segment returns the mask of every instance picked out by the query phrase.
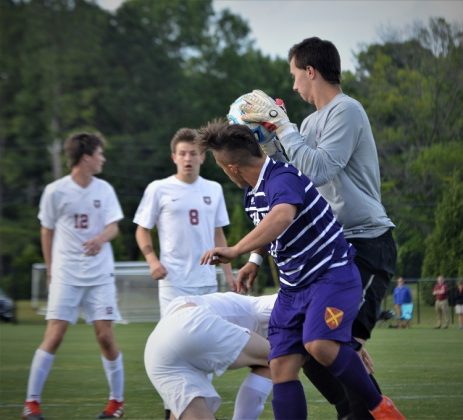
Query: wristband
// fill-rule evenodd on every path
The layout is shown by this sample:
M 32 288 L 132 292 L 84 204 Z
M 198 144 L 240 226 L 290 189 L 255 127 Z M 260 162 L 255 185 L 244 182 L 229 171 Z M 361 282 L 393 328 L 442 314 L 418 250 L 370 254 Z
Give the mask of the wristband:
M 263 260 L 263 258 L 260 254 L 256 253 L 251 253 L 248 262 L 250 262 L 255 264 L 258 266 L 260 266 L 262 264 Z

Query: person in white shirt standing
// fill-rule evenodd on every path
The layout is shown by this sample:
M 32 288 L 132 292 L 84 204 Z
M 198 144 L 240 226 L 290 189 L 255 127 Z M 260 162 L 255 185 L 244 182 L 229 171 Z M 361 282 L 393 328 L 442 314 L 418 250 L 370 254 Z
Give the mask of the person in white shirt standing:
M 105 141 L 101 135 L 92 133 L 77 133 L 69 137 L 63 146 L 71 169 L 70 174 L 47 185 L 42 195 L 38 217 L 41 223 L 41 236 L 42 250 L 46 266 L 49 294 L 46 319 L 47 325 L 43 340 L 33 357 L 28 382 L 27 395 L 22 418 L 28 420 L 43 420 L 40 406 L 42 391 L 52 366 L 55 355 L 64 337 L 69 323 L 75 324 L 82 309 L 88 323 L 93 323 L 96 337 L 101 350 L 103 366 L 109 384 L 110 392 L 108 403 L 98 418 L 118 418 L 123 416 L 124 371 L 122 357 L 115 340 L 112 325 L 113 321 L 120 319 L 117 303 L 117 294 L 114 275 L 114 258 L 110 242 L 119 233 L 118 222 L 124 217 L 114 189 L 109 183 L 93 176 L 101 173 L 105 160 L 103 152 Z
M 150 273 L 154 280 L 159 281 L 159 297 L 161 316 L 163 316 L 167 305 L 177 296 L 190 295 L 201 295 L 217 292 L 217 283 L 215 267 L 200 266 L 200 259 L 203 253 L 212 246 L 221 246 L 227 242 L 222 228 L 230 223 L 221 186 L 216 182 L 207 180 L 200 176 L 200 167 L 204 161 L 205 155 L 196 142 L 196 130 L 183 128 L 176 132 L 171 141 L 172 159 L 177 168 L 176 174 L 160 180 L 156 180 L 147 185 L 133 221 L 138 225 L 136 232 L 136 240 L 149 265 Z M 230 264 L 223 264 L 223 270 L 230 289 L 234 291 L 234 281 Z M 159 259 L 154 249 L 150 230 L 156 226 L 160 245 L 160 254 Z
M 153 181 L 147 186 L 134 218 L 134 222 L 138 225 L 136 231 L 136 241 L 148 264 L 152 278 L 158 282 L 160 313 L 162 319 L 169 303 L 178 296 L 191 295 L 202 295 L 217 292 L 218 288 L 215 267 L 200 265 L 200 259 L 203 253 L 212 246 L 226 246 L 226 239 L 222 228 L 230 223 L 221 186 L 216 182 L 207 180 L 200 176 L 200 168 L 206 156 L 196 142 L 197 131 L 187 128 L 181 128 L 174 135 L 170 143 L 172 159 L 177 169 L 176 174 L 163 179 Z M 222 267 L 230 290 L 235 289 L 231 265 L 223 263 Z M 161 251 L 158 258 L 153 246 L 151 231 L 156 226 Z M 170 411 L 166 406 L 165 415 L 166 420 L 170 417 Z

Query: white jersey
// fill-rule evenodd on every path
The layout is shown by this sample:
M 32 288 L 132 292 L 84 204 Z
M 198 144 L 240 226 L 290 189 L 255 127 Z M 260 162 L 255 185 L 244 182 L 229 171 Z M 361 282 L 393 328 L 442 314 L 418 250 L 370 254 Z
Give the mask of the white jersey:
M 199 261 L 204 252 L 214 247 L 215 228 L 229 225 L 229 220 L 222 189 L 219 183 L 199 177 L 193 184 L 186 183 L 179 180 L 174 175 L 164 179 L 153 181 L 147 186 L 134 218 L 135 223 L 147 229 L 157 226 L 160 246 L 160 260 L 168 272 L 166 279 L 159 282 L 167 281 L 174 285 L 190 287 L 217 285 L 215 265 L 200 265 Z
M 166 309 L 166 316 L 175 312 L 179 307 L 188 303 L 192 303 L 206 308 L 223 319 L 229 322 L 254 332 L 266 338 L 267 334 L 270 315 L 276 300 L 277 294 L 267 295 L 257 297 L 241 295 L 233 292 L 228 292 L 224 293 L 219 292 L 205 295 L 183 296 L 176 298 L 170 303 Z M 190 321 L 194 325 L 194 318 Z
M 93 177 L 91 182 L 87 187 L 83 188 L 73 181 L 70 174 L 47 185 L 41 197 L 38 217 L 43 227 L 54 231 L 52 246 L 52 253 L 51 270 L 52 280 L 76 286 L 82 286 L 102 284 L 114 281 L 114 261 L 111 244 L 107 242 L 103 244 L 100 252 L 94 256 L 84 255 L 83 243 L 94 238 L 103 231 L 106 226 L 123 218 L 123 214 L 115 192 L 112 186 L 104 180 Z

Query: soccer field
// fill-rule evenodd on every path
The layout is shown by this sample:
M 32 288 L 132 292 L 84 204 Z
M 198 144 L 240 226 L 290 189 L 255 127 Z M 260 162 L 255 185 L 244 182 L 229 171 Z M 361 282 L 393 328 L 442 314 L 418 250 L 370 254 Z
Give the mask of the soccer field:
M 375 360 L 376 376 L 386 394 L 392 398 L 408 419 L 463 419 L 463 332 L 453 325 L 447 330 L 434 330 L 431 325 L 419 325 L 407 330 L 401 330 L 377 327 L 367 349 Z M 107 396 L 107 387 L 92 327 L 81 323 L 70 328 L 58 354 L 43 394 L 43 411 L 46 419 L 92 419 L 103 409 Z M 19 417 L 25 395 L 29 366 L 33 354 L 42 337 L 45 323 L 41 322 L 23 322 L 16 325 L 0 324 L 0 419 L 14 419 Z M 123 352 L 126 372 L 126 419 L 162 419 L 163 412 L 162 402 L 152 387 L 144 371 L 143 354 L 145 341 L 152 328 L 152 324 L 116 325 L 116 336 Z M 233 411 L 233 401 L 241 380 L 248 371 L 228 371 L 221 377 L 213 380 L 223 401 L 216 417 L 221 420 L 230 419 Z M 335 411 L 303 377 L 309 408 L 309 419 L 336 419 Z M 272 419 L 270 398 L 261 419 Z

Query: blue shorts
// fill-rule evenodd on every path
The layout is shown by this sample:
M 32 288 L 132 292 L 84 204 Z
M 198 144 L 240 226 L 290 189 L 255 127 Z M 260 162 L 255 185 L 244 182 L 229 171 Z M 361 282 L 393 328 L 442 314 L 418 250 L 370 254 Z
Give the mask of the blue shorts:
M 362 286 L 359 272 L 355 264 L 352 262 L 344 266 L 331 269 L 320 276 L 316 281 L 311 283 L 305 288 L 293 290 L 287 288 L 280 290 L 269 322 L 269 340 L 271 348 L 269 359 L 296 353 L 307 354 L 304 344 L 317 339 L 322 339 L 348 343 L 352 338 L 352 324 L 358 312 L 362 297 Z

